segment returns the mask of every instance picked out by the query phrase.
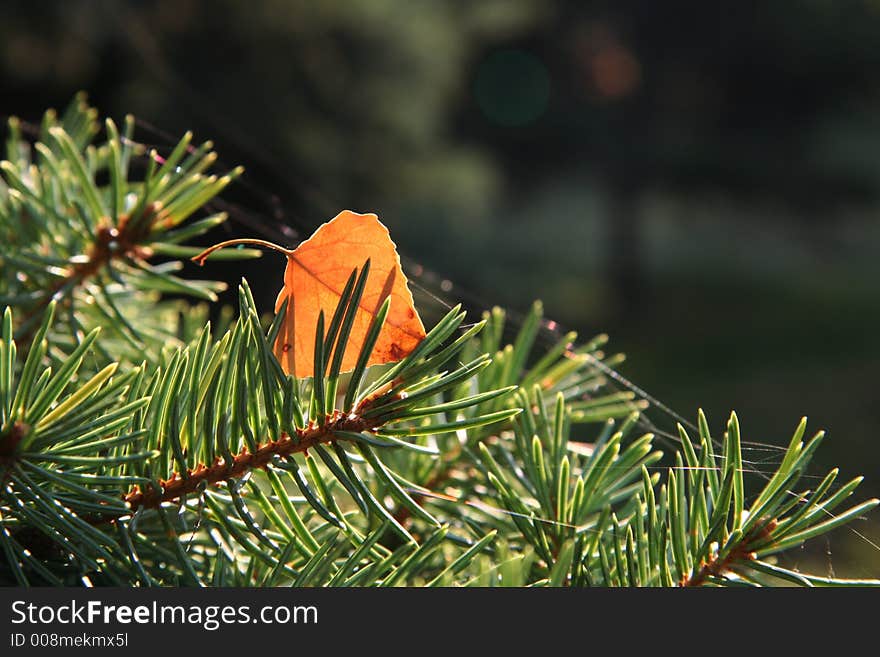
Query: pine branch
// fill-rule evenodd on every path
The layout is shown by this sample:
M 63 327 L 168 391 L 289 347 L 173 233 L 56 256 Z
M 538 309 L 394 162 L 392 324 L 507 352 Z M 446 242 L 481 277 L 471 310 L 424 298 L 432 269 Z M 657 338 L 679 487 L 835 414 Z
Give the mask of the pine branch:
M 197 148 L 190 145 L 191 135 L 187 134 L 165 159 L 133 141 L 134 120 L 127 116 L 122 135 L 110 119 L 105 122 L 106 140 L 94 143 L 100 132 L 96 111 L 79 95 L 60 119 L 50 110 L 46 114 L 33 143 L 23 138 L 20 120 L 11 118 L 6 161 L 0 162 L 0 236 L 0 261 L 4 270 L 0 280 L 0 303 L 14 303 L 20 310 L 16 334 L 20 345 L 27 345 L 46 306 L 54 298 L 65 310 L 69 331 L 76 333 L 84 327 L 104 325 L 142 352 L 151 343 L 151 328 L 161 328 L 166 313 L 144 313 L 144 321 L 134 320 L 126 300 L 134 291 L 172 291 L 211 301 L 225 285 L 210 281 L 187 281 L 169 273 L 180 265 L 155 260 L 193 255 L 199 250 L 179 244 L 225 221 L 223 213 L 184 225 L 186 220 L 241 173 L 239 168 L 221 176 L 205 174 L 216 159 L 209 142 Z M 218 258 L 259 257 L 260 251 L 245 249 L 218 254 Z M 132 173 L 133 163 L 147 163 L 142 179 Z M 105 187 L 97 181 L 110 179 Z
M 260 444 L 256 450 L 250 451 L 243 447 L 230 464 L 225 462 L 219 455 L 211 466 L 200 464 L 194 469 L 188 469 L 185 475 L 174 472 L 170 478 L 161 480 L 159 490 L 152 488 L 143 492 L 137 486 L 123 497 L 132 512 L 147 508 L 155 508 L 164 502 L 174 501 L 199 490 L 203 485 L 224 482 L 237 478 L 255 469 L 264 468 L 275 458 L 285 458 L 297 453 L 303 453 L 321 444 L 328 444 L 340 439 L 353 442 L 358 439 L 345 436 L 375 431 L 383 423 L 361 417 L 361 411 L 367 406 L 363 406 L 353 413 L 344 415 L 337 411 L 320 425 L 297 430 L 291 437 L 282 432 L 280 439 Z
M 117 227 L 110 225 L 107 219 L 102 217 L 93 242 L 84 256 L 68 267 L 65 274 L 51 285 L 47 291 L 37 300 L 23 317 L 24 330 L 18 333 L 19 343 L 28 344 L 36 327 L 33 319 L 43 312 L 46 306 L 61 293 L 72 298 L 83 285 L 109 267 L 114 260 L 143 262 L 154 253 L 149 247 L 143 246 L 143 242 L 149 231 L 160 219 L 157 204 L 148 204 L 144 209 L 145 221 L 137 222 L 131 221 L 129 214 L 119 217 Z M 138 228 L 139 225 L 148 229 Z
M 685 587 L 699 587 L 711 580 L 719 578 L 739 567 L 756 560 L 756 553 L 752 548 L 759 543 L 772 538 L 772 533 L 777 524 L 774 519 L 753 529 L 724 555 L 720 557 L 716 554 L 711 554 L 708 559 L 702 563 L 698 570 L 684 579 L 678 586 Z
M 639 415 L 648 405 L 631 390 L 615 390 L 608 378 L 623 356 L 604 354 L 604 334 L 579 345 L 573 332 L 539 349 L 543 309 L 536 303 L 509 344 L 504 342 L 506 314 L 497 307 L 463 329 L 465 314 L 455 307 L 435 325 L 413 353 L 391 366 L 367 368 L 369 351 L 388 313 L 388 300 L 375 314 L 351 375 L 340 373 L 340 355 L 352 344 L 350 310 L 359 306 L 370 264 L 352 272 L 335 312 L 305 330 L 316 349 L 314 376 L 298 379 L 285 374 L 272 350 L 285 308 L 266 326 L 245 280 L 239 288 L 238 315 L 229 310 L 218 325 L 207 324 L 206 310 L 162 298 L 166 292 L 213 300 L 216 283 L 180 278 L 178 258 L 192 258 L 201 250 L 185 243 L 223 222 L 223 214 L 187 221 L 239 173 L 213 176 L 211 143 L 193 147 L 189 134 L 162 156 L 135 143 L 130 117 L 120 131 L 109 121 L 101 134 L 96 113 L 79 97 L 60 118 L 50 111 L 29 140 L 19 121 L 12 119 L 0 186 L 0 301 L 7 305 L 0 327 L 0 582 L 24 585 L 324 585 L 697 586 L 743 584 L 878 585 L 877 580 L 843 580 L 793 572 L 774 563 L 776 555 L 860 518 L 878 504 L 877 499 L 848 504 L 862 478 L 839 483 L 834 469 L 810 492 L 797 487 L 823 435 L 804 440 L 806 422 L 799 423 L 781 461 L 758 491 L 747 490 L 738 417 L 731 415 L 722 438 L 714 439 L 701 412 L 695 439 L 683 429 L 667 454 L 655 449 L 653 434 L 638 434 Z M 215 251 L 211 258 L 257 255 L 246 250 Z

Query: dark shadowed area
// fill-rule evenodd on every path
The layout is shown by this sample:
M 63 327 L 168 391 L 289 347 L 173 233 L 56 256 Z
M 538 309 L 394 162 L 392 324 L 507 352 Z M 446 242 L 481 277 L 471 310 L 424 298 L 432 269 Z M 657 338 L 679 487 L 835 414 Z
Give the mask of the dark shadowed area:
M 719 435 L 731 409 L 737 409 L 748 441 L 785 445 L 802 415 L 830 433 L 815 462 L 815 473 L 840 465 L 844 477 L 865 474 L 864 495 L 880 495 L 880 455 L 874 427 L 880 424 L 880 342 L 880 220 L 880 3 L 868 1 L 612 2 L 522 0 L 131 1 L 6 2 L 0 3 L 0 113 L 37 121 L 45 108 L 64 106 L 77 90 L 85 90 L 102 113 L 117 118 L 132 112 L 140 121 L 137 138 L 166 151 L 186 129 L 214 142 L 226 166 L 245 165 L 245 178 L 225 195 L 235 220 L 230 237 L 266 237 L 292 246 L 342 209 L 379 213 L 405 257 L 407 274 L 430 293 L 480 310 L 495 303 L 521 313 L 538 297 L 555 326 L 588 335 L 608 331 L 612 347 L 628 354 L 619 372 L 689 420 L 703 407 Z M 880 518 L 876 515 L 839 532 L 802 556 L 819 569 L 853 577 L 880 576 Z M 281 285 L 283 262 L 269 253 L 262 260 L 210 272 L 234 282 L 247 275 L 268 311 Z M 756 469 L 768 469 L 779 454 L 770 448 L 746 454 Z M 427 324 L 444 308 L 421 292 Z M 665 411 L 649 411 L 661 426 L 674 427 Z

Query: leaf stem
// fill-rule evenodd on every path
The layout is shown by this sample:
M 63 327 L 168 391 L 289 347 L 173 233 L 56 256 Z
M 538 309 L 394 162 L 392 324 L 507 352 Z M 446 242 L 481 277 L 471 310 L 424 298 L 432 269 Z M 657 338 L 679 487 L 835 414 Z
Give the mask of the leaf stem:
M 277 251 L 289 256 L 293 253 L 294 249 L 287 249 L 276 244 L 265 240 L 254 238 L 241 238 L 223 241 L 208 248 L 191 258 L 192 261 L 201 266 L 203 265 L 205 260 L 214 252 L 229 246 L 241 244 L 247 244 L 261 246 Z

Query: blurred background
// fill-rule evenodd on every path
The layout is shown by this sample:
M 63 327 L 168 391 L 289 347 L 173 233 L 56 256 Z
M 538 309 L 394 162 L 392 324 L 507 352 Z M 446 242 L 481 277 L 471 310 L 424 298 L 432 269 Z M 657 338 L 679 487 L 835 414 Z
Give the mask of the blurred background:
M 621 373 L 690 420 L 702 406 L 719 436 L 730 409 L 737 409 L 747 440 L 784 445 L 802 415 L 831 434 L 817 456 L 815 474 L 839 465 L 843 476 L 866 475 L 860 497 L 880 494 L 880 452 L 874 427 L 880 423 L 880 285 L 880 2 L 864 0 L 567 2 L 543 0 L 100 1 L 22 2 L 0 1 L 0 113 L 37 121 L 47 107 L 62 107 L 81 89 L 105 116 L 139 118 L 138 139 L 166 150 L 186 129 L 214 142 L 226 165 L 244 164 L 248 173 L 226 196 L 234 210 L 234 236 L 264 234 L 294 244 L 342 209 L 378 212 L 409 262 L 409 274 L 433 293 L 480 308 L 496 303 L 521 314 L 539 297 L 550 319 L 582 336 L 610 332 L 612 349 L 627 352 Z M 880 517 L 874 517 L 786 559 L 786 565 L 857 577 L 880 575 Z M 265 281 L 262 303 L 269 308 L 280 284 L 281 263 L 268 256 L 227 275 Z M 767 470 L 778 454 L 757 449 L 746 456 Z

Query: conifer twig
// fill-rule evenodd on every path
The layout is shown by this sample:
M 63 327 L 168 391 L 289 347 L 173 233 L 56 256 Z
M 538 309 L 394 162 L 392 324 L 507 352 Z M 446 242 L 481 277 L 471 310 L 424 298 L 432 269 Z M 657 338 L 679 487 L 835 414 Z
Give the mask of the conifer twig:
M 293 436 L 283 432 L 279 439 L 266 442 L 253 451 L 243 448 L 234 458 L 232 463 L 228 464 L 219 456 L 211 466 L 201 465 L 193 470 L 188 470 L 184 476 L 176 472 L 168 479 L 160 480 L 161 491 L 156 489 L 142 490 L 137 486 L 124 496 L 132 511 L 158 507 L 161 503 L 178 499 L 197 490 L 202 483 L 214 484 L 240 476 L 251 470 L 265 467 L 275 456 L 286 457 L 296 453 L 303 453 L 319 444 L 345 438 L 336 432 L 358 433 L 375 429 L 375 422 L 361 417 L 357 414 L 345 415 L 338 411 L 321 425 L 298 429 Z
M 107 218 L 102 219 L 102 224 L 96 231 L 94 240 L 85 258 L 71 266 L 67 274 L 53 284 L 29 311 L 24 314 L 24 322 L 31 329 L 17 339 L 23 344 L 29 342 L 34 326 L 28 321 L 38 313 L 42 311 L 61 290 L 79 287 L 113 260 L 131 256 L 146 258 L 152 255 L 151 249 L 141 244 L 160 217 L 161 203 L 151 203 L 144 208 L 141 221 L 132 221 L 129 215 L 119 217 L 117 226 L 113 226 Z
M 745 561 L 752 561 L 756 558 L 752 546 L 760 541 L 769 537 L 777 524 L 775 519 L 758 526 L 747 535 L 722 558 L 711 558 L 703 563 L 699 570 L 681 581 L 680 586 L 689 588 L 702 586 L 711 578 L 719 577 L 731 570 L 735 564 Z

